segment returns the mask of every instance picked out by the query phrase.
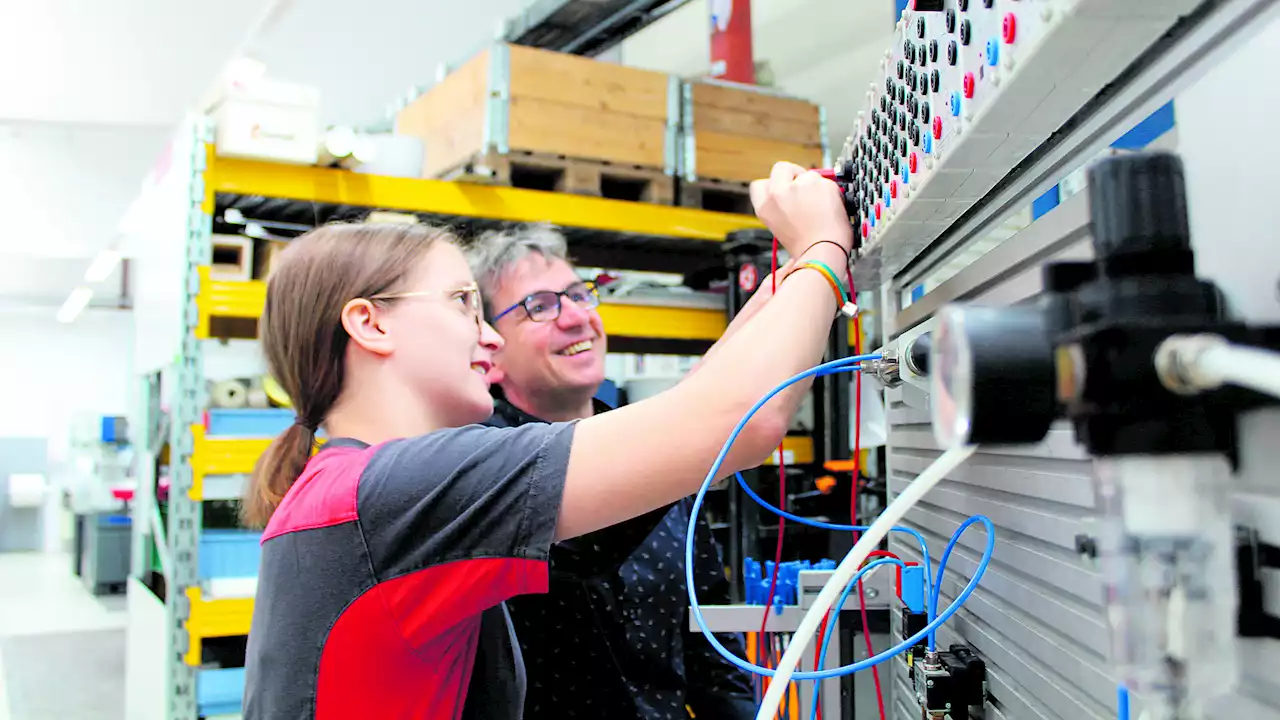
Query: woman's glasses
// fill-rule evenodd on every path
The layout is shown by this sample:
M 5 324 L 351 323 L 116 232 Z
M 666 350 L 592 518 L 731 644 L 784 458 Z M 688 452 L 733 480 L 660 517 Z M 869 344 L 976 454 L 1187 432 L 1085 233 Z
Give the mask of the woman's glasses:
M 561 298 L 565 297 L 584 309 L 597 307 L 600 303 L 596 283 L 588 281 L 575 283 L 561 292 L 549 291 L 542 291 L 531 294 L 519 302 L 514 304 L 495 316 L 492 322 L 495 322 L 518 308 L 523 308 L 530 320 L 537 322 L 549 322 L 558 319 L 561 313 Z
M 381 294 L 370 297 L 369 300 L 390 300 L 421 297 L 438 297 L 443 296 L 447 299 L 460 301 L 471 313 L 479 326 L 483 321 L 483 314 L 480 290 L 477 284 L 473 283 L 461 287 L 449 290 L 435 290 Z

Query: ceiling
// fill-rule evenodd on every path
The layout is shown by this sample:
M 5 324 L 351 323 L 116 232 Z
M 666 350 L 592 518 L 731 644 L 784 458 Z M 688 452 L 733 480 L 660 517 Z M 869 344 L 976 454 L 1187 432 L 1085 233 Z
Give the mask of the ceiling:
M 78 283 L 97 252 L 113 243 L 116 226 L 178 121 L 208 87 L 251 28 L 262 21 L 276 0 L 221 0 L 217 3 L 199 3 L 189 0 L 42 0 L 0 3 L 0 26 L 12 30 L 0 47 L 0 137 L 0 214 L 6 221 L 0 228 L 0 309 L 57 308 Z M 113 306 L 119 296 L 118 273 L 100 282 L 93 304 Z
M 355 13 L 349 0 L 111 0 L 44 0 L 28 3 L 0 2 L 0 26 L 22 30 L 0 45 L 0 67 L 30 70 L 0 73 L 0 214 L 8 220 L 0 229 L 0 310 L 22 303 L 55 309 L 75 286 L 98 251 L 115 244 L 120 221 L 183 115 L 206 97 L 229 59 L 242 53 L 263 63 L 270 77 L 311 85 L 320 90 L 322 123 L 363 125 L 384 120 L 389 106 L 413 87 L 432 84 L 440 65 L 460 60 L 496 36 L 503 20 L 519 11 L 527 0 L 363 0 Z M 827 105 L 833 148 L 843 138 L 892 30 L 891 0 L 753 0 L 755 57 L 769 63 L 779 88 Z M 693 0 L 607 54 L 610 59 L 689 76 L 702 73 L 709 64 L 707 0 Z M 115 275 L 101 283 L 94 303 L 114 305 L 120 283 Z

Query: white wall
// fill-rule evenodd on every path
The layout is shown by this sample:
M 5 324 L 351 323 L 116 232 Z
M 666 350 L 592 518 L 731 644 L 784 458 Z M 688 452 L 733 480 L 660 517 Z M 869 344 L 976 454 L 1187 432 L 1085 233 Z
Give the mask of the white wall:
M 891 0 L 752 0 L 753 51 L 757 63 L 766 62 L 772 70 L 777 89 L 824 105 L 828 116 L 828 139 L 834 156 L 852 128 L 869 84 L 880 75 L 879 61 L 893 39 L 895 20 Z M 624 64 L 691 77 L 706 74 L 710 64 L 710 24 L 707 0 L 694 0 L 621 44 L 620 55 Z
M 86 310 L 73 324 L 57 323 L 49 311 L 10 312 L 0 315 L 0 437 L 48 437 L 51 471 L 66 458 L 68 433 L 74 418 L 85 414 L 108 415 L 128 415 L 135 390 L 131 364 L 133 325 L 129 311 Z

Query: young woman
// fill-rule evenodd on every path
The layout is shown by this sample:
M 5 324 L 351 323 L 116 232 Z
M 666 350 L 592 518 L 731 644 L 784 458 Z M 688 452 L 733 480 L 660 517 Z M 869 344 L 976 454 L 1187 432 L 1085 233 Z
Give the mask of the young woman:
M 773 298 L 760 293 L 688 379 L 662 395 L 581 421 L 500 429 L 478 426 L 493 410 L 485 375 L 502 340 L 481 316 L 480 298 L 466 261 L 447 233 L 419 226 L 341 225 L 321 227 L 292 242 L 269 282 L 261 336 L 271 372 L 292 398 L 298 419 L 263 455 L 245 500 L 246 520 L 265 527 L 255 612 L 248 644 L 244 714 L 249 720 L 299 718 L 520 718 L 525 670 L 502 603 L 516 594 L 546 592 L 549 545 L 632 518 L 694 492 L 732 428 L 755 401 L 778 383 L 820 360 L 840 295 L 823 268 L 843 268 L 853 238 L 836 185 L 787 162 L 751 188 L 756 210 L 794 259 Z M 725 474 L 756 465 L 775 448 L 807 387 L 798 385 L 776 397 L 743 432 L 723 468 Z M 320 426 L 330 439 L 315 451 Z

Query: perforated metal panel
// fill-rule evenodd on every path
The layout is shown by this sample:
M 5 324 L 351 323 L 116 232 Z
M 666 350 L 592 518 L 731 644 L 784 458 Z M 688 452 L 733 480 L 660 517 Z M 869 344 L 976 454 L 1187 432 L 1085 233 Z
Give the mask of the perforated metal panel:
M 982 450 L 934 489 L 905 519 L 928 538 L 934 566 L 952 533 L 968 515 L 985 514 L 995 523 L 998 539 L 993 560 L 976 593 L 939 634 L 939 645 L 966 642 L 987 662 L 989 679 L 986 720 L 1108 720 L 1116 717 L 1116 680 L 1109 658 L 1110 641 L 1101 576 L 1076 553 L 1076 535 L 1091 532 L 1091 519 L 1102 514 L 1090 462 L 1066 426 L 1059 425 L 1036 447 Z M 1199 271 L 1222 286 L 1233 306 L 1253 323 L 1280 319 L 1280 244 L 1275 239 L 1274 169 L 1280 161 L 1280 148 L 1253 146 L 1249 163 L 1231 161 L 1231 149 L 1252 127 L 1280 108 L 1280 87 L 1267 87 L 1237 95 L 1251 84 L 1237 79 L 1266 64 L 1280 39 L 1280 23 L 1272 3 L 1257 3 L 1268 8 L 1253 19 L 1254 37 L 1232 44 L 1212 61 L 1214 66 L 1177 96 L 1178 129 L 1157 142 L 1184 158 Z M 1040 292 L 1039 268 L 1046 260 L 1090 257 L 1086 199 L 1081 193 L 958 271 L 914 304 L 885 314 L 891 335 L 926 328 L 940 304 L 958 299 L 1003 306 L 1025 301 Z M 1233 496 L 1234 522 L 1259 530 L 1268 543 L 1280 542 L 1280 412 L 1263 410 L 1241 423 L 1244 452 Z M 890 492 L 897 493 L 940 453 L 930 430 L 927 392 L 905 384 L 886 393 L 890 427 L 887 455 Z M 1236 641 L 1243 672 L 1238 691 L 1212 710 L 1212 718 L 1267 720 L 1280 718 L 1280 641 L 1248 639 Z M 941 588 L 944 608 L 974 573 L 986 539 L 978 525 L 961 540 Z M 893 717 L 904 720 L 921 718 L 904 661 L 891 662 Z M 1269 612 L 1280 615 L 1280 573 L 1263 574 Z M 890 310 L 898 305 L 902 290 L 922 280 L 919 272 L 883 293 Z M 921 560 L 918 546 L 894 537 L 889 548 L 906 559 Z M 1223 114 L 1220 100 L 1248 96 L 1250 107 Z M 939 269 L 964 252 L 957 246 L 933 262 Z M 1029 187 L 1026 202 L 1042 188 Z

